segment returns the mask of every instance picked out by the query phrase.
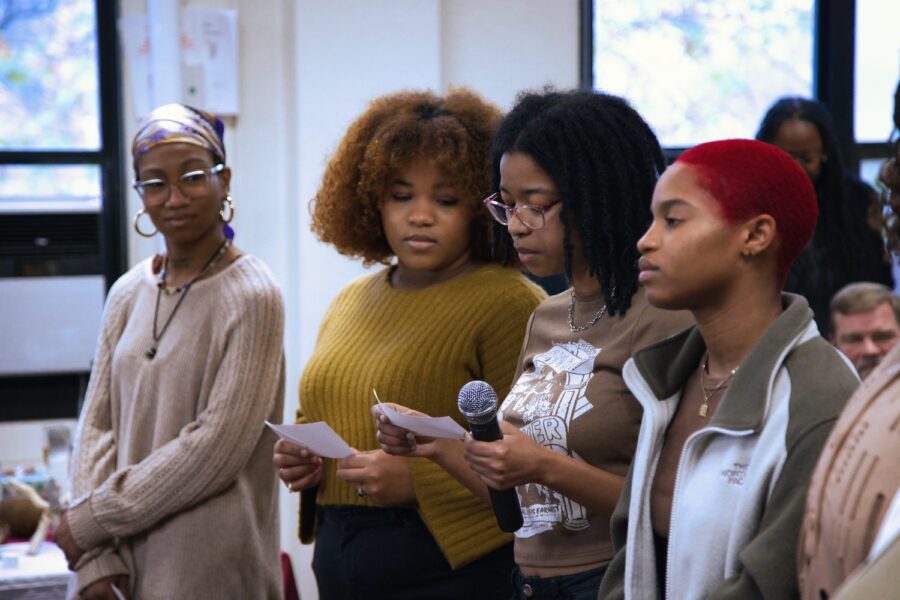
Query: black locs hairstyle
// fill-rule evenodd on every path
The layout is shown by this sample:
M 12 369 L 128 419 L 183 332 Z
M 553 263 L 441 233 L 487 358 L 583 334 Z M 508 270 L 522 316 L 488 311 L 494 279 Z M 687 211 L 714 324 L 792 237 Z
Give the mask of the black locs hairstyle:
M 845 172 L 832 118 L 824 105 L 815 100 L 799 97 L 781 97 L 767 110 L 756 135 L 757 140 L 772 144 L 781 125 L 788 120 L 797 119 L 809 122 L 816 127 L 822 141 L 824 154 L 826 158 L 817 181 L 813 181 L 819 204 L 819 214 L 815 237 L 818 243 L 823 244 L 829 264 L 848 276 L 850 280 L 855 279 L 859 258 L 857 250 L 862 246 L 861 220 L 854 217 L 847 185 Z
M 609 314 L 625 314 L 638 287 L 636 263 L 639 257 L 636 244 L 651 222 L 650 206 L 653 190 L 659 175 L 666 166 L 658 140 L 646 122 L 624 99 L 608 94 L 581 90 L 565 91 L 546 89 L 541 92 L 526 92 L 520 95 L 515 106 L 502 122 L 492 149 L 493 190 L 500 191 L 500 160 L 504 154 L 518 152 L 528 155 L 553 180 L 562 201 L 561 219 L 564 225 L 564 246 L 566 270 L 571 277 L 572 258 L 571 225 L 575 225 L 582 238 L 589 273 L 601 282 Z M 512 240 L 505 227 L 495 225 L 495 252 L 502 253 L 504 263 L 511 262 Z
M 894 102 L 893 121 L 895 130 L 900 130 L 900 82 L 899 80 L 894 94 Z

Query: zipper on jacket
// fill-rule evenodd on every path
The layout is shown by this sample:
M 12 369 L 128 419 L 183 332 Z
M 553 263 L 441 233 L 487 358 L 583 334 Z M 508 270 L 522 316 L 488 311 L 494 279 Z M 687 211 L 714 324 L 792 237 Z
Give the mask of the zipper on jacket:
M 685 442 L 679 459 L 674 486 L 670 519 L 670 527 L 667 541 L 665 589 L 665 599 L 673 598 L 672 593 L 671 562 L 670 558 L 672 554 L 674 525 L 678 498 L 680 489 L 679 485 L 682 481 L 683 465 L 690 446 L 701 435 L 717 433 L 734 437 L 745 437 L 753 434 L 755 430 L 734 430 L 717 427 L 704 427 L 691 434 Z
M 644 410 L 644 418 L 649 418 L 651 425 L 651 438 L 647 443 L 646 447 L 642 447 L 640 437 L 635 452 L 635 458 L 643 451 L 646 455 L 647 465 L 646 469 L 649 475 L 650 464 L 654 458 L 658 459 L 661 452 L 661 447 L 654 450 L 653 445 L 663 436 L 674 413 L 667 401 L 658 401 L 633 363 L 631 358 L 623 369 L 623 378 Z M 652 483 L 652 479 L 649 486 L 645 476 L 638 492 L 640 499 L 640 506 L 649 506 L 649 496 Z M 634 580 L 626 579 L 625 599 L 631 597 L 631 590 L 635 587 Z M 630 572 L 632 579 L 636 576 L 634 567 L 626 562 L 626 573 Z M 636 516 L 629 509 L 629 534 L 632 527 L 633 520 Z M 639 520 L 635 526 L 635 534 L 640 530 Z M 651 402 L 644 402 L 648 397 Z M 633 375 L 636 378 L 630 381 Z

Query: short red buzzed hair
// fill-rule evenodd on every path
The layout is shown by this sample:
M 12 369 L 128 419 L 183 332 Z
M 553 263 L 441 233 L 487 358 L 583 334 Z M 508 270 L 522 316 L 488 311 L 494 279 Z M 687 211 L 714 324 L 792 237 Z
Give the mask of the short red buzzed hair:
M 701 184 L 718 202 L 727 221 L 734 223 L 762 214 L 767 214 L 775 219 L 779 243 L 777 261 L 779 284 L 783 287 L 790 267 L 812 237 L 818 218 L 818 204 L 815 191 L 809 178 L 797 162 L 786 153 L 773 145 L 749 139 L 730 139 L 701 144 L 682 153 L 676 162 L 692 166 L 699 172 Z

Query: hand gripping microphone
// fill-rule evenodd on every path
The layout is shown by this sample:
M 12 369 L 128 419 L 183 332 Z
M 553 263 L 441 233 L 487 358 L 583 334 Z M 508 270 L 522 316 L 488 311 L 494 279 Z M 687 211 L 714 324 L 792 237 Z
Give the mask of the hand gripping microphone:
M 458 408 L 469 423 L 472 436 L 475 440 L 490 442 L 503 438 L 496 415 L 498 399 L 496 393 L 488 383 L 476 380 L 465 384 L 461 389 L 458 396 Z M 507 532 L 514 532 L 523 526 L 523 520 L 516 490 L 514 488 L 503 491 L 495 490 L 489 486 L 488 488 L 493 509 L 500 529 Z

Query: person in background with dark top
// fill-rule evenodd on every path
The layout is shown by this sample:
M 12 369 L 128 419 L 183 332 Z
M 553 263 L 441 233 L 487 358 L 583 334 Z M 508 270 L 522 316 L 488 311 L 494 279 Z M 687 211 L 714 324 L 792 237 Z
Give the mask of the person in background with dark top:
M 775 102 L 766 112 L 755 139 L 776 145 L 797 160 L 814 185 L 818 202 L 819 214 L 814 237 L 795 262 L 785 284 L 785 290 L 805 296 L 813 310 L 821 335 L 828 337 L 830 329 L 829 302 L 836 292 L 847 284 L 858 281 L 877 282 L 893 289 L 893 275 L 881 236 L 870 224 L 872 207 L 877 204 L 877 196 L 874 190 L 855 176 L 845 171 L 830 115 L 824 105 L 815 100 L 798 97 L 784 97 Z
M 638 349 L 679 332 L 693 323 L 690 314 L 664 311 L 649 305 L 637 280 L 635 243 L 650 221 L 649 199 L 664 162 L 658 141 L 642 117 L 620 97 L 586 91 L 524 93 L 501 125 L 493 147 L 494 194 L 485 200 L 495 219 L 496 251 L 510 261 L 515 254 L 534 276 L 567 272 L 573 287 L 543 302 L 533 313 L 521 351 L 514 385 L 499 411 L 504 439 L 493 442 L 419 439 L 385 421 L 374 406 L 382 448 L 393 454 L 427 456 L 488 501 L 488 489 L 516 489 L 524 522 L 515 539 L 515 598 L 593 600 L 612 554 L 608 523 L 632 456 L 640 422 L 640 407 L 621 380 L 622 365 Z
M 117 280 L 109 291 L 90 380 L 78 426 L 71 474 L 73 503 L 64 514 L 55 538 L 75 572 L 69 597 L 115 599 L 113 585 L 128 597 L 142 600 L 184 598 L 247 598 L 275 600 L 282 598 L 278 518 L 278 482 L 268 463 L 275 437 L 262 423 L 282 419 L 284 387 L 283 340 L 284 314 L 281 292 L 264 262 L 235 248 L 224 227 L 235 216 L 230 190 L 231 170 L 226 164 L 222 121 L 212 115 L 186 105 L 170 104 L 155 109 L 141 122 L 131 145 L 136 187 L 144 205 L 133 221 L 137 232 L 148 237 L 160 233 L 165 240 L 166 254 L 142 261 Z
M 879 174 L 879 183 L 882 187 L 882 206 L 881 221 L 882 229 L 887 241 L 887 245 L 895 259 L 900 253 L 900 156 L 897 151 L 900 146 L 900 83 L 898 83 L 894 97 L 894 109 L 893 116 L 894 128 L 891 134 L 892 143 L 889 143 L 889 159 L 882 164 Z
M 503 393 L 509 389 L 528 318 L 545 294 L 515 269 L 503 267 L 491 259 L 490 216 L 480 201 L 490 188 L 490 144 L 502 114 L 470 90 L 458 89 L 441 96 L 428 92 L 401 92 L 376 99 L 350 127 L 330 161 L 312 207 L 313 231 L 340 252 L 368 263 L 394 263 L 348 284 L 332 303 L 320 327 L 318 342 L 301 378 L 298 422 L 325 421 L 358 452 L 342 460 L 323 459 L 281 439 L 275 447 L 274 463 L 289 490 L 301 492 L 300 537 L 305 544 L 315 539 L 313 566 L 321 599 L 417 599 L 500 598 L 510 595 L 511 537 L 499 530 L 490 508 L 429 460 L 394 457 L 376 448 L 375 426 L 369 414 L 374 388 L 382 400 L 404 403 L 434 416 L 459 415 L 456 403 L 459 388 L 472 379 L 484 379 Z
M 806 512 L 799 549 L 800 592 L 805 600 L 820 600 L 832 597 L 860 599 L 897 597 L 900 566 L 900 537 L 897 524 L 900 507 L 900 430 L 900 345 L 895 345 L 851 399 L 830 436 L 813 475 L 806 504 Z M 889 245 L 900 247 L 900 169 L 900 139 L 893 144 L 891 158 L 881 167 L 880 180 L 887 188 L 886 203 L 896 212 L 889 222 Z M 895 94 L 894 117 L 895 133 L 900 127 L 900 84 Z M 893 512 L 893 524 L 886 518 Z
M 817 457 L 842 407 L 859 383 L 850 363 L 819 334 L 805 299 L 781 291 L 789 267 L 813 234 L 817 213 L 815 193 L 807 177 L 792 158 L 772 145 L 750 140 L 727 140 L 702 144 L 685 152 L 661 177 L 652 199 L 653 224 L 639 242 L 640 276 L 651 306 L 692 311 L 698 326 L 637 353 L 624 367 L 625 382 L 645 409 L 635 457 L 610 526 L 617 553 L 601 587 L 601 598 L 794 598 L 797 594 L 796 549 L 807 486 Z

